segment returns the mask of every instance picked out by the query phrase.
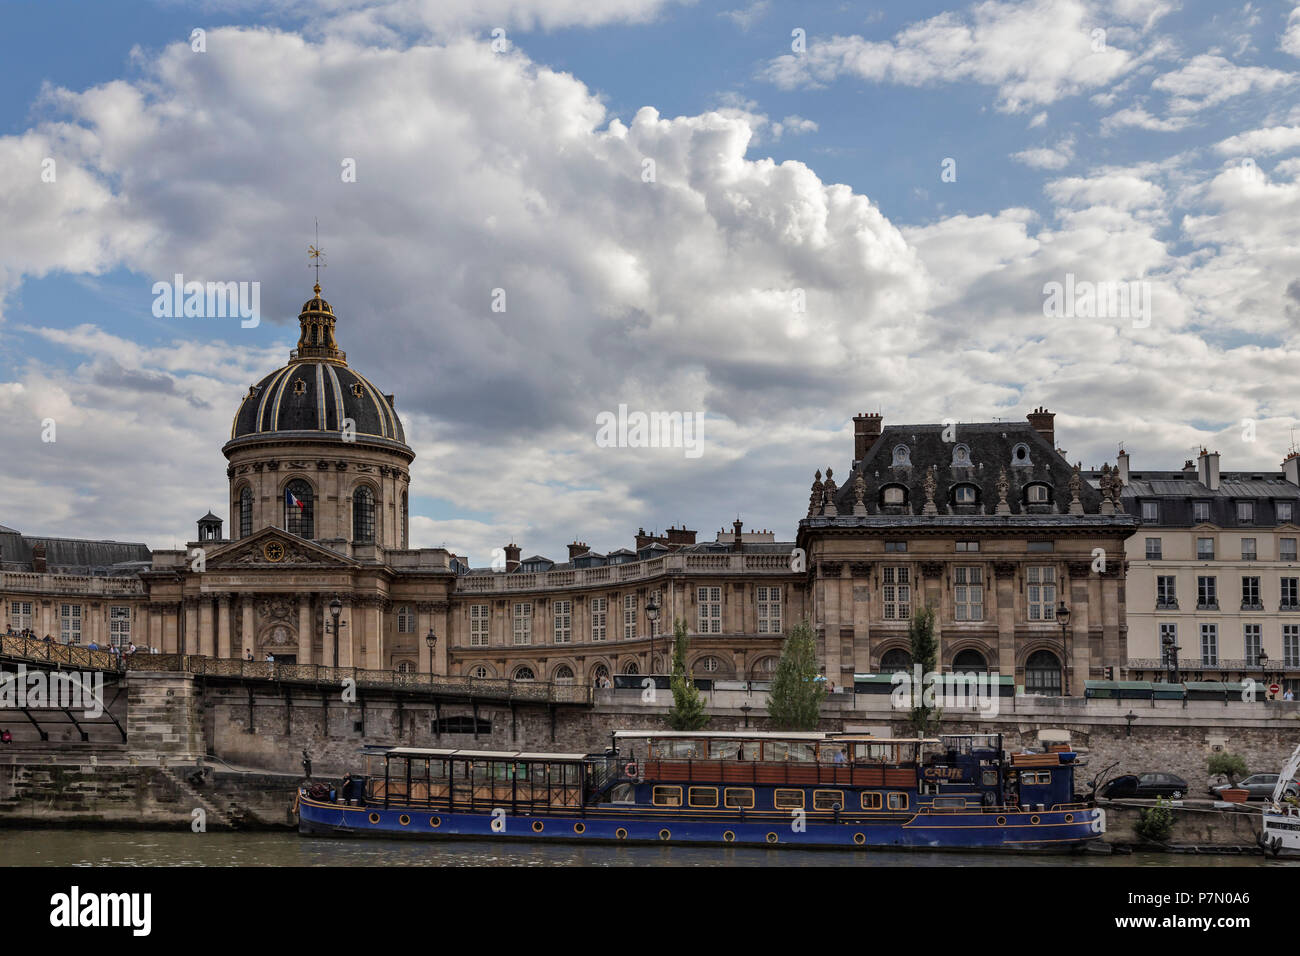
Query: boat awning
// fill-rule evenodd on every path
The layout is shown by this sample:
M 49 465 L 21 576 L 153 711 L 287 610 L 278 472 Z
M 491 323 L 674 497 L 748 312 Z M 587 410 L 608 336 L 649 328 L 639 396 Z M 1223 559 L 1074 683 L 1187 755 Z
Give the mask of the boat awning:
M 820 741 L 831 739 L 830 735 L 820 732 L 791 732 L 787 733 L 769 732 L 719 731 L 715 732 L 705 731 L 656 731 L 615 731 L 613 736 L 617 739 L 707 739 L 784 740 Z
M 451 757 L 469 759 L 494 760 L 546 761 L 574 761 L 586 759 L 587 754 L 560 753 L 504 752 L 477 750 L 394 747 L 381 752 L 386 756 L 418 759 Z

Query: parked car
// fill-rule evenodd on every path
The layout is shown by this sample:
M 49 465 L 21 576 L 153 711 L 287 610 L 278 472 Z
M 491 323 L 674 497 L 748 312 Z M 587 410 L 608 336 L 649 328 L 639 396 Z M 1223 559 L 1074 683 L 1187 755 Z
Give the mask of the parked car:
M 1132 774 L 1122 775 L 1111 780 L 1102 789 L 1102 796 L 1110 799 L 1127 797 L 1136 798 L 1145 798 L 1168 797 L 1176 799 L 1182 798 L 1188 791 L 1187 781 L 1174 774 L 1150 772 L 1136 775 Z
M 1279 778 L 1279 774 L 1253 774 L 1237 783 L 1236 788 L 1248 790 L 1248 800 L 1263 800 L 1271 798 L 1274 789 Z M 1300 796 L 1300 784 L 1293 780 L 1285 789 L 1283 796 Z M 1221 791 L 1231 788 L 1232 784 L 1222 784 L 1210 788 L 1209 792 L 1212 796 L 1219 797 Z

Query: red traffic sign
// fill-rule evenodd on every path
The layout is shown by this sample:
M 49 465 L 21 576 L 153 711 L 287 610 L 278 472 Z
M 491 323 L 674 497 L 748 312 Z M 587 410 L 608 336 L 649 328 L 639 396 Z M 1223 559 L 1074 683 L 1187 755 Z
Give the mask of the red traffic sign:
M 1274 683 L 1269 685 L 1269 692 L 1273 694 L 1279 693 L 1281 689 L 1280 684 Z

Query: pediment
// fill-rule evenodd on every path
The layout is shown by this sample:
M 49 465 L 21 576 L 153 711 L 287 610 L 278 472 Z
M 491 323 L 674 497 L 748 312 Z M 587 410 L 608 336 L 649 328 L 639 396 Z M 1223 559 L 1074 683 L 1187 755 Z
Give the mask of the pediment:
M 206 561 L 207 570 L 255 567 L 269 569 L 288 567 L 355 567 L 354 561 L 318 544 L 274 528 L 268 528 L 240 541 L 234 542 L 208 555 Z

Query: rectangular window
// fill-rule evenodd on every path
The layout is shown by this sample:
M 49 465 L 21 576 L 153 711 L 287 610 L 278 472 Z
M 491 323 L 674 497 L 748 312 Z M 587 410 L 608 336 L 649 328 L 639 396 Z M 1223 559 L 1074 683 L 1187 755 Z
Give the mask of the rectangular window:
M 607 634 L 607 615 L 608 599 L 604 597 L 594 597 L 591 601 L 591 625 L 592 629 L 591 640 L 595 642 L 602 642 L 606 640 Z
M 1054 541 L 1029 541 L 1027 544 L 1027 551 L 1031 553 L 1050 553 L 1054 552 Z
M 783 789 L 779 788 L 774 790 L 774 808 L 779 809 L 803 809 L 805 804 L 805 792 L 800 789 Z
M 1198 609 L 1218 609 L 1217 594 L 1217 578 L 1212 576 L 1198 576 Z
M 1030 566 L 1026 572 L 1028 617 L 1029 621 L 1055 621 L 1056 587 L 1055 568 L 1050 566 Z
M 883 615 L 885 620 L 910 620 L 911 613 L 909 568 L 889 566 L 883 569 L 882 580 Z
M 682 790 L 681 786 L 653 786 L 652 791 L 652 802 L 653 806 L 681 807 Z
M 489 605 L 483 604 L 470 605 L 470 646 L 485 647 L 489 644 Z
M 513 610 L 513 644 L 518 645 L 527 645 L 531 643 L 532 607 L 531 602 L 514 603 Z
M 1297 539 L 1293 537 L 1284 537 L 1280 539 L 1280 546 L 1279 559 L 1285 561 L 1297 561 Z
M 906 553 L 908 549 L 906 541 L 885 541 L 885 551 L 888 553 Z
M 1260 597 L 1260 578 L 1256 576 L 1242 576 L 1242 609 L 1252 608 L 1262 609 Z
M 636 596 L 628 593 L 624 598 L 623 614 L 624 618 L 624 639 L 631 640 L 637 637 L 637 603 Z
M 553 606 L 554 628 L 554 641 L 558 644 L 572 643 L 572 605 L 570 600 L 555 601 Z
M 1300 666 L 1300 625 L 1282 625 L 1284 667 L 1295 667 Z
M 60 606 L 61 639 L 64 644 L 81 644 L 82 605 L 76 605 L 64 604 Z
M 1166 667 L 1170 665 L 1172 656 L 1170 648 L 1177 645 L 1177 625 L 1173 623 L 1162 623 L 1159 627 L 1162 666 Z
M 865 810 L 880 810 L 882 807 L 882 795 L 878 792 L 865 791 L 861 793 L 861 807 Z
M 32 603 L 13 601 L 10 605 L 10 615 L 12 626 L 17 630 L 22 631 L 32 628 Z
M 1245 658 L 1248 666 L 1258 666 L 1260 662 L 1260 653 L 1262 649 L 1262 630 L 1260 624 L 1244 624 L 1243 629 L 1243 638 Z
M 983 621 L 983 596 L 982 569 L 978 567 L 954 567 L 954 608 L 956 621 Z
M 1280 579 L 1281 592 L 1280 607 L 1294 609 L 1300 606 L 1300 578 L 1292 577 L 1285 577 Z
M 781 587 L 772 587 L 758 586 L 757 591 L 757 614 L 758 632 L 762 634 L 777 634 L 781 632 Z
M 716 787 L 707 787 L 693 786 L 688 788 L 688 803 L 689 807 L 708 808 L 716 808 L 718 804 L 718 791 Z
M 1237 523 L 1241 524 L 1254 524 L 1254 503 L 1249 501 L 1242 501 L 1236 504 Z
M 883 500 L 885 505 L 902 505 L 904 502 L 904 494 L 903 489 L 895 486 L 884 488 L 884 495 Z
M 1209 502 L 1193 502 L 1193 519 L 1195 523 L 1209 523 L 1211 519 L 1210 506 Z
M 1144 501 L 1142 504 L 1142 519 L 1146 522 L 1158 522 L 1159 518 L 1159 507 L 1158 502 Z
M 1030 504 L 1044 504 L 1049 502 L 1049 490 L 1046 485 L 1038 484 L 1034 484 L 1027 487 L 1027 497 Z
M 1214 539 L 1206 537 L 1197 538 L 1197 558 L 1200 560 L 1213 560 L 1215 556 Z
M 120 647 L 126 647 L 131 642 L 131 608 L 127 606 L 109 606 L 109 622 L 110 640 L 113 645 Z
M 1167 576 L 1158 576 L 1156 580 L 1157 586 L 1157 608 L 1177 608 L 1176 581 L 1176 576 L 1169 575 Z
M 753 809 L 755 802 L 754 791 L 749 788 L 724 788 L 724 804 L 727 809 Z
M 1293 502 L 1276 502 L 1276 517 L 1278 523 L 1288 523 L 1292 521 L 1293 513 Z
M 1241 557 L 1243 561 L 1253 561 L 1257 559 L 1257 539 L 1253 538 L 1243 538 L 1241 543 L 1242 549 Z
M 954 502 L 959 505 L 972 505 L 976 503 L 976 490 L 973 486 L 967 485 L 960 485 L 954 491 Z
M 814 810 L 829 811 L 844 808 L 843 792 L 838 790 L 815 790 L 813 796 L 814 801 L 813 806 Z
M 1147 537 L 1145 540 L 1146 560 L 1160 560 L 1162 557 L 1162 539 L 1157 537 Z
M 888 809 L 893 810 L 907 810 L 909 806 L 909 798 L 907 793 L 897 792 L 890 792 L 888 795 Z
M 1201 652 L 1201 663 L 1210 667 L 1218 664 L 1218 636 L 1216 624 L 1200 624 Z
M 397 612 L 397 625 L 398 633 L 414 633 L 415 629 L 415 616 L 409 606 L 400 606 Z
M 697 633 L 706 634 L 721 634 L 721 587 L 698 587 L 697 592 L 698 618 L 699 624 Z
M 661 609 L 659 614 L 650 623 L 650 627 L 651 635 L 655 637 L 662 635 L 662 631 L 664 616 L 664 611 L 661 592 L 657 590 L 651 593 L 651 602 Z
M 955 543 L 955 550 L 958 552 L 978 552 L 980 549 L 980 543 L 977 541 L 959 541 Z

